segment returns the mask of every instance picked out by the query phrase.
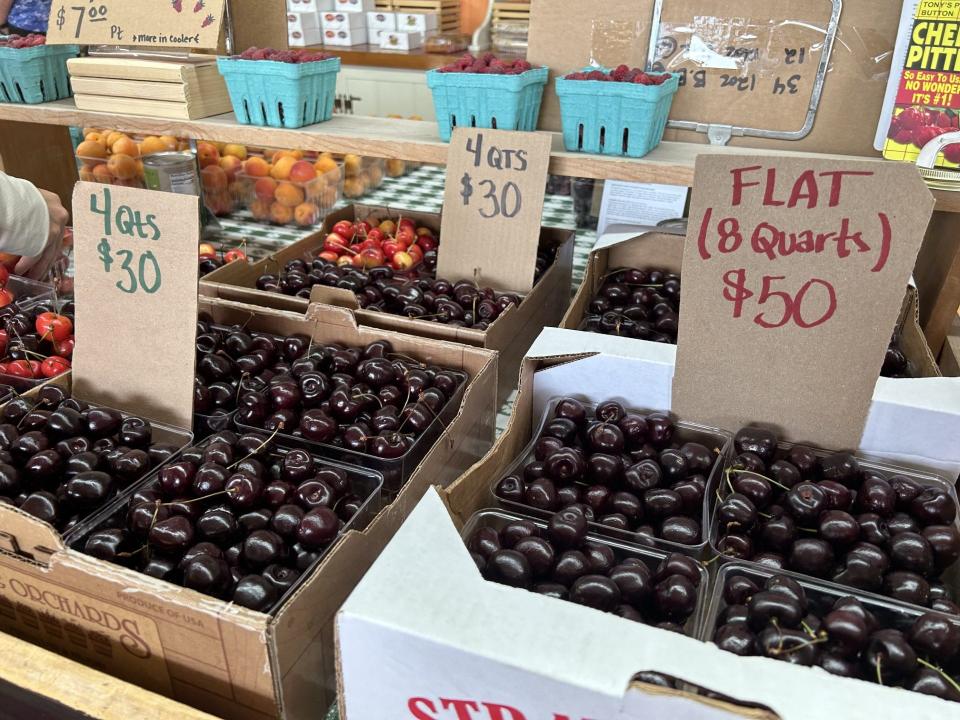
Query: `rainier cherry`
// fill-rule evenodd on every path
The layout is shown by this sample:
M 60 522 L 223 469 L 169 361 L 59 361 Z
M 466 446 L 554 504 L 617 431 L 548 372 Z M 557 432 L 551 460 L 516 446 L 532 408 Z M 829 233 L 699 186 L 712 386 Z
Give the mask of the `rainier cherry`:
M 37 333 L 41 335 L 41 339 L 51 339 L 55 341 L 61 341 L 71 336 L 73 332 L 73 325 L 69 318 L 52 312 L 44 312 L 37 317 L 35 323 Z
M 34 378 L 35 376 L 31 363 L 26 360 L 16 360 L 7 364 L 7 374 L 19 377 L 28 378 Z
M 41 364 L 41 372 L 44 377 L 51 378 L 61 374 L 70 369 L 71 365 L 70 361 L 65 358 L 58 356 L 52 356 L 45 359 Z
M 71 357 L 75 346 L 75 337 L 72 335 L 60 341 L 55 340 L 52 344 L 55 353 L 65 358 Z
M 10 304 L 14 302 L 16 298 L 12 292 L 6 288 L 2 288 L 0 291 L 0 308 L 5 307 Z
M 227 251 L 224 255 L 225 262 L 229 263 L 238 260 L 246 260 L 247 256 L 244 251 L 238 248 Z
M 355 235 L 356 229 L 353 223 L 344 220 L 335 224 L 332 229 L 332 232 L 350 241 Z

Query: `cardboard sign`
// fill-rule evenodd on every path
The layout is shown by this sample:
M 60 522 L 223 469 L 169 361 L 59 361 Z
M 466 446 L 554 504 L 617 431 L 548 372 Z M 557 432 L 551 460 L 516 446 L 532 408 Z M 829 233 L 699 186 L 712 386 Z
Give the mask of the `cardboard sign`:
M 73 365 L 73 391 L 76 396 L 180 427 L 192 427 L 198 270 L 197 261 L 199 199 L 193 196 L 81 182 L 76 185 L 73 198 L 76 276 L 77 340 Z
M 468 280 L 499 290 L 527 293 L 533 288 L 538 241 L 552 137 L 548 134 L 472 128 L 456 128 L 451 139 L 448 156 L 437 275 L 451 281 Z
M 701 155 L 697 160 L 694 198 L 683 262 L 683 292 L 672 408 L 682 417 L 734 430 L 748 423 L 774 426 L 789 440 L 844 447 L 858 446 L 886 348 L 897 321 L 904 292 L 932 212 L 933 199 L 914 168 L 870 161 Z
M 185 47 L 195 49 L 217 49 L 226 0 L 54 0 L 50 8 L 47 44 L 66 44 L 168 47 Z

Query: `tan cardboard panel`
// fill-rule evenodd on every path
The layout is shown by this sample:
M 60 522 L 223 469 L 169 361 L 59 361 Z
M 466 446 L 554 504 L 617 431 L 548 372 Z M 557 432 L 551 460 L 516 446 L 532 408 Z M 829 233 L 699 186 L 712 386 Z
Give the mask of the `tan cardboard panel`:
M 672 407 L 680 416 L 732 430 L 754 422 L 779 428 L 785 439 L 835 447 L 858 446 L 882 361 L 903 300 L 902 288 L 907 284 L 934 201 L 913 167 L 906 165 L 783 159 L 758 163 L 756 156 L 700 157 L 683 267 L 684 286 Z M 844 399 L 825 413 L 821 402 L 824 397 Z M 782 422 L 784 406 L 791 408 L 789 422 Z M 886 199 L 882 209 L 875 208 L 878 196 Z
M 533 287 L 547 172 L 552 138 L 549 134 L 475 128 L 462 126 L 454 128 L 448 151 L 441 236 L 442 241 L 438 249 L 438 276 L 454 282 L 466 279 L 476 284 L 525 294 Z
M 48 39 L 49 44 L 113 45 L 126 46 L 181 47 L 195 49 L 212 49 L 217 48 L 226 0 L 174 0 L 159 3 L 154 0 L 99 0 L 95 3 L 72 4 L 65 2 L 54 2 L 50 9 Z
M 78 397 L 182 428 L 192 428 L 197 269 L 196 250 L 199 239 L 198 198 L 194 196 L 83 182 L 75 186 L 73 202 L 76 275 L 76 348 L 73 358 L 74 393 Z

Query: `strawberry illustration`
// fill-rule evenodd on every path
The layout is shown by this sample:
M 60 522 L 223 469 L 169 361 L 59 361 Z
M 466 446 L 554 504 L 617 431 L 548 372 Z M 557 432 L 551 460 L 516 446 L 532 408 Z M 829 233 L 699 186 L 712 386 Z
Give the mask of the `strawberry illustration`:
M 204 19 L 202 25 L 201 23 L 201 28 L 205 28 L 209 26 L 214 23 L 215 19 L 214 15 L 210 14 Z
M 197 0 L 192 13 L 197 13 L 201 12 L 204 8 L 205 4 L 204 0 Z
M 182 12 L 182 0 L 172 0 L 172 6 L 174 10 L 178 13 Z

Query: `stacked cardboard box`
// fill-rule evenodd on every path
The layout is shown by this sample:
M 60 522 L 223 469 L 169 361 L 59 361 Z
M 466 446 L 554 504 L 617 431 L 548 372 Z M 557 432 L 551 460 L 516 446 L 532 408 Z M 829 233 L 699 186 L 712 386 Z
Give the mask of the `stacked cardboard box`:
M 286 0 L 288 15 L 288 44 L 292 47 L 303 47 L 322 44 L 323 40 L 323 35 L 321 27 L 321 19 L 324 13 L 333 9 L 335 0 Z

